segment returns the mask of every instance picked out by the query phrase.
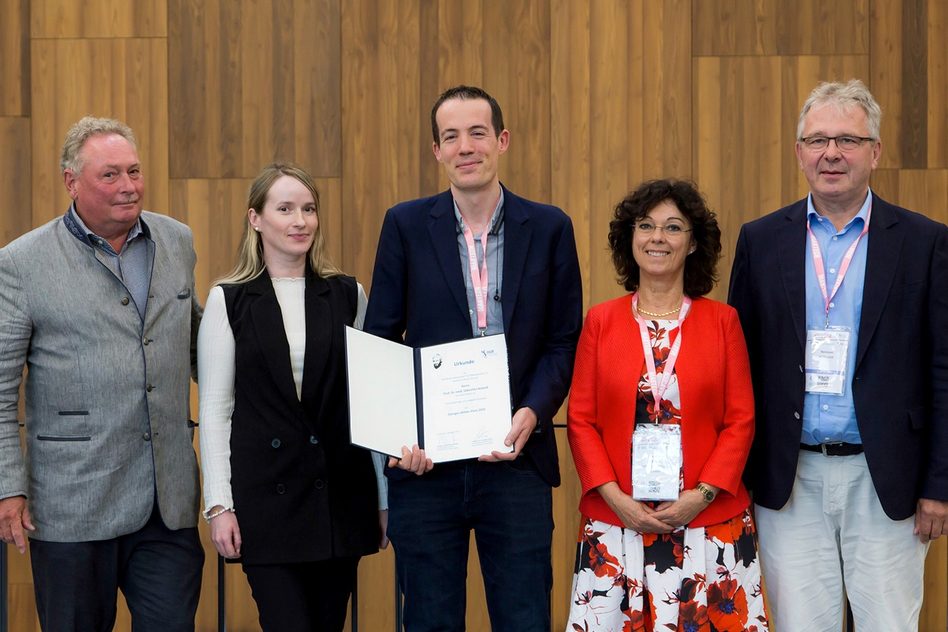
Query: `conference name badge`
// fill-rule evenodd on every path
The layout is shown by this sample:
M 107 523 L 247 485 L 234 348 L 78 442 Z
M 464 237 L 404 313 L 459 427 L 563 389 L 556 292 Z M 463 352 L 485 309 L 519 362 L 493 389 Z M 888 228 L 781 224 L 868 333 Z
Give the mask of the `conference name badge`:
M 807 330 L 807 351 L 805 359 L 805 391 L 811 393 L 833 395 L 842 395 L 845 387 L 847 360 L 851 336 L 850 329 L 843 327 L 831 327 L 824 329 Z
M 655 501 L 678 500 L 680 472 L 682 465 L 681 438 L 681 426 L 676 424 L 649 424 L 637 424 L 633 434 L 632 445 L 632 487 L 634 500 Z

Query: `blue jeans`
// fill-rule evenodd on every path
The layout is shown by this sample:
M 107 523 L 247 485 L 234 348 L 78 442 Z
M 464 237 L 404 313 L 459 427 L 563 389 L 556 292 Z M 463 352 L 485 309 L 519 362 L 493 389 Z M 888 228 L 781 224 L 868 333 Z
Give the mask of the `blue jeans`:
M 388 533 L 396 554 L 396 570 L 400 587 L 405 597 L 404 624 L 408 632 L 436 631 L 451 632 L 465 630 L 466 579 L 470 530 L 474 530 L 492 628 L 496 632 L 548 632 L 550 628 L 550 593 L 552 586 L 551 550 L 553 525 L 551 488 L 524 458 L 514 463 L 487 463 L 471 460 L 437 465 L 427 474 L 391 480 L 389 492 L 390 515 Z

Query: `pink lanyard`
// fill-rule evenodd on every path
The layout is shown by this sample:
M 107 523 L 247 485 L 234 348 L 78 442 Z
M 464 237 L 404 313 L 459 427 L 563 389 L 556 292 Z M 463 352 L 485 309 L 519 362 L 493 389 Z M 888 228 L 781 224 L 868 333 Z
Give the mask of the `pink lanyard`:
M 469 260 L 470 275 L 475 298 L 475 306 L 477 314 L 477 323 L 481 336 L 485 335 L 487 326 L 487 305 L 488 283 L 487 254 L 487 248 L 488 228 L 484 229 L 481 240 L 483 255 L 482 265 L 478 266 L 476 249 L 472 229 L 464 223 L 463 232 L 467 245 Z
M 847 250 L 839 267 L 839 272 L 831 294 L 827 292 L 824 261 L 817 239 L 811 228 L 809 215 L 807 219 L 807 229 L 810 242 L 810 248 L 817 280 L 823 298 L 827 327 L 829 319 L 830 304 L 843 282 L 862 237 L 867 234 L 871 215 L 871 204 L 870 202 L 862 231 L 853 243 Z
M 637 293 L 632 296 L 632 310 L 639 327 L 646 364 L 648 382 L 656 407 L 656 411 L 660 410 L 663 396 L 671 382 L 675 365 L 680 351 L 682 339 L 682 330 L 681 326 L 686 317 L 692 303 L 690 297 L 684 296 L 679 313 L 679 331 L 675 341 L 672 345 L 669 355 L 665 361 L 661 378 L 657 373 L 652 345 L 650 340 L 647 323 L 643 318 L 638 315 L 637 306 L 638 298 Z

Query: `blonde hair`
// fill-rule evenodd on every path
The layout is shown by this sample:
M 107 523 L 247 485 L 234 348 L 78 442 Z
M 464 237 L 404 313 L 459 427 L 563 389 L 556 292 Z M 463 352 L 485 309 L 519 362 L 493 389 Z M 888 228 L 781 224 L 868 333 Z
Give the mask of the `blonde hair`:
M 68 169 L 78 176 L 82 168 L 81 150 L 85 142 L 92 136 L 108 134 L 115 134 L 123 137 L 137 149 L 137 144 L 133 131 L 124 123 L 112 118 L 98 118 L 90 116 L 85 116 L 73 125 L 67 132 L 61 152 L 60 165 L 62 173 Z
M 881 108 L 865 84 L 857 79 L 852 79 L 847 82 L 821 82 L 810 94 L 804 104 L 798 119 L 797 138 L 801 138 L 804 127 L 804 120 L 809 111 L 815 107 L 830 104 L 842 109 L 856 106 L 861 108 L 866 114 L 869 135 L 875 140 L 879 140 L 882 114 Z
M 255 210 L 258 215 L 263 213 L 266 200 L 269 190 L 280 177 L 287 176 L 294 178 L 306 187 L 312 195 L 319 213 L 319 195 L 312 177 L 304 169 L 289 163 L 273 163 L 263 168 L 250 187 L 248 197 L 247 208 Z M 248 219 L 245 225 L 244 233 L 238 251 L 236 264 L 228 274 L 214 284 L 229 284 L 246 282 L 260 275 L 265 267 L 263 256 L 263 243 L 259 233 L 251 227 Z M 322 222 L 319 222 L 307 256 L 308 267 L 320 277 L 338 276 L 342 273 L 329 259 L 326 253 L 322 231 Z

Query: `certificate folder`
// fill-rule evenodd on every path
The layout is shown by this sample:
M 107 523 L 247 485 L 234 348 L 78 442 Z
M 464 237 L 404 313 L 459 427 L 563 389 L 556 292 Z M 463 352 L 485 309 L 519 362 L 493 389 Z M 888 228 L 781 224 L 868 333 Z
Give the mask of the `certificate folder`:
M 503 442 L 511 428 L 511 406 L 506 343 L 503 335 L 479 337 L 416 349 L 348 327 L 346 331 L 346 352 L 351 442 L 357 445 L 400 458 L 402 446 L 419 445 L 435 463 L 478 457 L 495 451 L 512 452 Z

